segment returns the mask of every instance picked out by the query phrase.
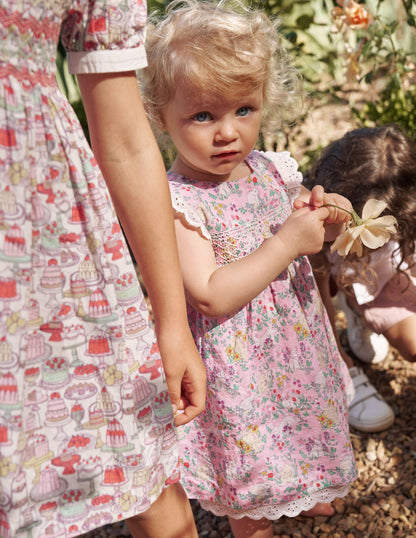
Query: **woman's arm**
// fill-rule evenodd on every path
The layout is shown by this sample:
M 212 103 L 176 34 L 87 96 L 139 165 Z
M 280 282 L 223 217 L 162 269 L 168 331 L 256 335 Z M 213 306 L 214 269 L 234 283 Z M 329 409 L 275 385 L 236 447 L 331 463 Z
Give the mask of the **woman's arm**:
M 155 322 L 155 328 L 163 360 L 172 402 L 180 409 L 185 407 L 185 413 L 177 418 L 177 424 L 187 421 L 199 414 L 204 409 L 206 379 L 203 364 L 195 346 L 188 326 L 182 280 L 180 275 L 173 221 L 173 215 L 166 174 L 162 158 L 144 111 L 136 77 L 134 72 L 126 73 L 77 75 L 86 112 L 93 151 L 106 181 L 117 213 L 138 265 L 152 305 Z
M 313 209 L 306 207 L 293 213 L 274 236 L 264 241 L 256 251 L 245 257 L 221 267 L 217 266 L 214 252 L 210 241 L 202 237 L 198 231 L 187 226 L 180 217 L 175 220 L 176 231 L 180 261 L 187 299 L 196 310 L 209 317 L 219 317 L 228 315 L 242 307 L 254 298 L 264 289 L 298 256 L 319 252 L 321 250 L 324 238 L 324 229 L 323 222 L 328 215 L 327 208 Z

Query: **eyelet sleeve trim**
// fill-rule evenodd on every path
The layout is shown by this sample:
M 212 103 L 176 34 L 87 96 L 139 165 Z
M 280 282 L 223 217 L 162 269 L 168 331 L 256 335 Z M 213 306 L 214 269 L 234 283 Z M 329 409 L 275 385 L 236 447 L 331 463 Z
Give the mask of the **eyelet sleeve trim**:
M 290 154 L 290 152 L 286 151 L 278 152 L 268 151 L 263 153 L 275 166 L 288 190 L 291 203 L 299 196 L 301 190 L 301 186 L 303 178 L 302 174 L 298 169 L 298 163 Z
M 187 223 L 193 227 L 199 230 L 202 236 L 211 241 L 211 236 L 206 227 L 204 220 L 206 223 L 206 217 L 202 207 L 198 207 L 197 209 L 190 207 L 186 204 L 177 192 L 171 191 L 172 206 L 176 212 L 183 215 Z

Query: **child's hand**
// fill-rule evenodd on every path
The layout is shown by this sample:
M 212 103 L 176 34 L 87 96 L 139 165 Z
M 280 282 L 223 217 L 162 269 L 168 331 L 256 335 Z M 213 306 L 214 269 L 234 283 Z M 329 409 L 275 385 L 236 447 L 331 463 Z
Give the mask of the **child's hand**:
M 294 202 L 294 208 L 297 209 L 307 206 L 314 208 L 326 207 L 329 213 L 327 219 L 325 219 L 325 224 L 339 224 L 348 222 L 351 218 L 352 204 L 348 199 L 341 195 L 334 193 L 326 193 L 321 185 L 317 185 L 310 192 L 309 200 L 305 201 L 305 197 L 299 198 Z
M 285 222 L 276 234 L 285 245 L 293 260 L 300 255 L 308 255 L 318 253 L 322 248 L 325 237 L 325 232 L 324 223 L 328 217 L 329 213 L 329 208 L 324 207 L 316 208 L 306 205 L 293 213 Z

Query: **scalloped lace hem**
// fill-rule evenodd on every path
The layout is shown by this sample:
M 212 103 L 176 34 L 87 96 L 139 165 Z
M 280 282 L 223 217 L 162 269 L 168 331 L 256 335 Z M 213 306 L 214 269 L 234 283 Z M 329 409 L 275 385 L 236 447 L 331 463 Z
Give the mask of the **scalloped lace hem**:
M 271 506 L 263 506 L 244 511 L 235 509 L 213 502 L 200 500 L 200 504 L 203 509 L 210 511 L 216 516 L 229 516 L 235 519 L 239 519 L 246 517 L 257 520 L 264 518 L 272 520 L 278 519 L 283 516 L 292 517 L 296 517 L 302 512 L 312 509 L 318 503 L 330 503 L 336 498 L 346 497 L 351 486 L 349 485 L 329 488 L 315 492 L 311 495 L 298 500 Z

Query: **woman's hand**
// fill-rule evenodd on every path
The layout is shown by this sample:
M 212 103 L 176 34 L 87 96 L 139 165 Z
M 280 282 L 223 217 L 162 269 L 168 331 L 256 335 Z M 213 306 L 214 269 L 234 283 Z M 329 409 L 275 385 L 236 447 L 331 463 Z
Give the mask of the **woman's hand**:
M 158 340 L 171 401 L 175 417 L 176 426 L 185 424 L 197 416 L 205 409 L 206 391 L 206 374 L 205 367 L 197 350 L 190 331 L 186 328 L 185 332 L 171 331 L 169 335 L 158 334 Z

